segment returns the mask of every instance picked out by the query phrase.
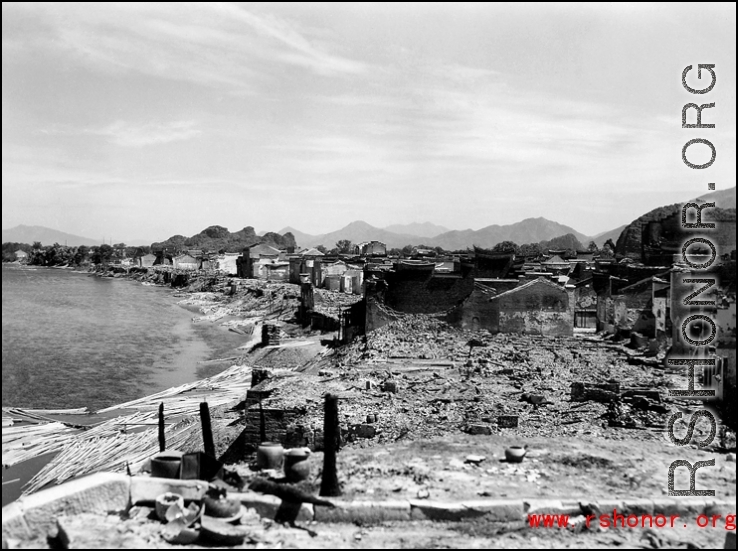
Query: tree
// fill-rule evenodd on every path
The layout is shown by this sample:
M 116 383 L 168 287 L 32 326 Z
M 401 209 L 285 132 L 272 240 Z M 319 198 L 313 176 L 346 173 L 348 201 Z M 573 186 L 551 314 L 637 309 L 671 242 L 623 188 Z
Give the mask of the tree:
M 328 252 L 325 246 L 321 244 L 315 247 L 316 249 L 317 250 L 322 253 L 325 254 Z
M 100 246 L 93 248 L 91 258 L 92 262 L 96 264 L 104 264 L 109 262 L 113 256 L 114 250 L 112 246 L 105 244 L 100 245 Z
M 127 245 L 124 243 L 118 243 L 113 245 L 114 253 L 116 257 L 121 258 L 125 257 Z
M 597 245 L 594 241 L 590 241 L 587 248 L 589 252 L 591 252 L 595 253 L 599 252 L 599 249 Z
M 32 248 L 34 250 L 41 250 L 43 247 L 42 243 L 39 241 L 34 241 Z
M 504 241 L 497 244 L 492 248 L 492 252 L 497 253 L 508 253 L 519 254 L 519 248 L 517 244 L 511 241 Z
M 524 257 L 537 257 L 541 255 L 542 251 L 541 246 L 537 243 L 530 243 L 528 244 L 524 244 L 520 246 L 519 250 L 519 254 Z
M 89 247 L 83 245 L 78 247 L 73 257 L 73 261 L 75 265 L 80 265 L 87 260 L 89 253 Z
M 401 252 L 403 256 L 408 256 L 412 255 L 414 248 L 412 245 L 404 245 L 406 246 L 402 247 Z
M 343 239 L 336 242 L 336 248 L 339 254 L 348 254 L 352 252 L 352 241 L 345 239 Z
M 604 245 L 601 251 L 601 255 L 606 258 L 610 258 L 614 256 L 615 251 L 616 247 L 612 240 L 613 239 L 608 239 Z

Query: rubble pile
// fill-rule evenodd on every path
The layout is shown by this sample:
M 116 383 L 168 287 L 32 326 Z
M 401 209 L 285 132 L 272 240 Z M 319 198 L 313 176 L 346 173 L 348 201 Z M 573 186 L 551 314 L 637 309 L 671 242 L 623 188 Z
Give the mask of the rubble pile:
M 247 320 L 271 319 L 282 321 L 293 319 L 298 306 L 299 289 L 294 284 L 268 282 L 257 280 L 241 280 L 234 295 L 221 293 L 203 292 L 189 293 L 179 304 L 185 306 L 197 306 L 203 315 L 193 319 L 193 321 L 207 321 L 214 322 L 226 317 L 238 317 Z
M 342 309 L 345 309 L 362 300 L 362 296 L 332 291 L 319 288 L 314 288 L 314 311 L 328 317 L 335 319 L 339 319 L 339 314 Z
M 284 378 L 272 383 L 273 390 L 263 407 L 294 409 L 303 408 L 305 412 L 300 421 L 307 433 L 322 430 L 322 398 L 327 391 L 341 395 L 340 409 L 345 439 L 350 445 L 363 447 L 400 441 L 434 438 L 462 432 L 483 435 L 508 430 L 521 436 L 591 434 L 619 440 L 624 437 L 614 427 L 647 429 L 626 437 L 644 439 L 660 438 L 673 405 L 664 403 L 668 388 L 675 384 L 663 369 L 629 363 L 627 348 L 591 338 L 564 337 L 552 338 L 496 334 L 458 330 L 433 317 L 417 315 L 405 317 L 335 350 L 298 377 Z M 589 390 L 582 398 L 572 399 L 573 390 L 586 383 L 590 387 L 617 388 L 618 392 Z M 619 419 L 629 419 L 621 423 L 613 416 L 611 403 L 616 397 L 620 405 Z

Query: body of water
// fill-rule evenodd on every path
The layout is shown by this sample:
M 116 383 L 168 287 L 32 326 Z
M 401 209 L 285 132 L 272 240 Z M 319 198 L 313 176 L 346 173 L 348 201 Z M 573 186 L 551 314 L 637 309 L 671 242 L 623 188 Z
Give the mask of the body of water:
M 3 264 L 2 273 L 2 406 L 38 408 L 73 408 L 86 406 L 93 410 L 141 397 L 169 387 L 196 380 L 198 362 L 209 357 L 210 348 L 191 322 L 192 313 L 178 306 L 170 289 L 147 286 L 128 280 L 96 277 L 68 270 L 40 268 Z

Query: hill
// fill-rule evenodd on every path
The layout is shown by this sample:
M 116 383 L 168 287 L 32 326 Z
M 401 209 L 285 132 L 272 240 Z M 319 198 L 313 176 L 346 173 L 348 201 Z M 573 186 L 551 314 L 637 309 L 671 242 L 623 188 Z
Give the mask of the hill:
M 716 203 L 716 207 L 723 208 L 736 208 L 736 188 L 735 186 L 731 188 L 723 190 L 717 190 L 703 195 L 696 199 L 697 201 L 714 202 Z
M 217 251 L 222 250 L 229 252 L 240 252 L 247 246 L 260 242 L 279 248 L 288 248 L 296 246 L 294 236 L 288 232 L 283 235 L 272 232 L 268 232 L 260 236 L 256 234 L 253 227 L 248 226 L 236 232 L 231 232 L 226 228 L 218 225 L 208 227 L 190 238 L 180 235 L 174 235 L 165 241 L 152 243 L 152 249 L 159 249 L 166 248 L 175 250 L 194 249 L 213 250 Z
M 396 233 L 375 227 L 363 221 L 355 221 L 340 229 L 329 233 L 318 235 L 311 235 L 288 228 L 295 237 L 299 247 L 313 247 L 319 245 L 323 245 L 330 249 L 340 240 L 348 239 L 354 244 L 366 241 L 377 240 L 386 244 L 388 248 L 400 248 L 409 244 L 414 245 L 426 243 L 429 239 L 407 234 Z
M 618 239 L 616 245 L 616 254 L 632 258 L 641 261 L 642 226 L 648 222 L 660 220 L 673 215 L 681 210 L 683 203 L 675 203 L 675 204 L 658 207 L 641 216 L 625 227 Z M 735 220 L 736 214 L 736 188 L 711 192 L 691 201 L 700 202 L 716 202 L 716 208 L 706 210 L 702 221 Z
M 439 246 L 447 250 L 456 250 L 465 249 L 474 245 L 484 248 L 489 248 L 504 241 L 512 241 L 519 245 L 530 243 L 536 243 L 549 240 L 553 237 L 571 234 L 579 241 L 586 245 L 589 241 L 586 236 L 565 225 L 541 217 L 537 218 L 529 218 L 517 223 L 506 225 L 491 225 L 476 231 L 472 230 L 452 231 L 436 236 L 425 245 Z
M 611 239 L 613 243 L 616 243 L 619 237 L 622 232 L 627 226 L 627 224 L 611 230 L 600 233 L 588 239 L 588 240 L 584 245 L 588 245 L 589 241 L 594 241 L 599 248 L 602 248 L 607 240 Z
M 13 228 L 2 230 L 2 242 L 15 242 L 32 244 L 38 240 L 43 245 L 52 245 L 56 243 L 63 245 L 74 246 L 93 246 L 101 244 L 101 240 L 88 238 L 67 233 L 41 226 L 30 226 L 20 225 Z
M 422 223 L 396 224 L 385 227 L 384 230 L 392 232 L 420 237 L 425 239 L 434 237 L 450 231 L 448 228 L 428 222 Z

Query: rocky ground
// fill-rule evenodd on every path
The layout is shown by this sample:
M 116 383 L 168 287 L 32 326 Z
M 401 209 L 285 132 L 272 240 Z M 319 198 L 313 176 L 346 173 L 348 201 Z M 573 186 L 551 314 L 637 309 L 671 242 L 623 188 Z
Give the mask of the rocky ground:
M 338 394 L 343 446 L 338 455 L 338 473 L 344 499 L 373 500 L 404 499 L 439 501 L 488 498 L 660 498 L 666 495 L 668 466 L 677 458 L 693 462 L 715 458 L 716 466 L 699 470 L 698 487 L 716 489 L 716 499 L 735 499 L 735 438 L 721 432 L 708 447 L 676 446 L 666 438 L 666 421 L 674 411 L 685 414 L 676 424 L 677 435 L 685 434 L 690 415 L 700 404 L 669 399 L 667 389 L 685 386 L 684 374 L 663 368 L 663 354 L 592 334 L 565 338 L 500 335 L 458 330 L 431 316 L 406 316 L 348 345 L 335 347 L 332 334 L 313 333 L 292 323 L 300 287 L 288 284 L 241 280 L 233 293 L 224 281 L 220 288 L 182 295 L 186 305 L 198 311 L 198 320 L 221 324 L 243 334 L 245 341 L 234 361 L 271 370 L 268 378 L 252 390 L 261 391 L 263 408 L 301 411 L 294 430 L 318 439 L 323 427 L 323 398 L 326 393 Z M 638 529 L 599 530 L 536 529 L 520 524 L 416 521 L 369 526 L 309 524 L 293 529 L 248 514 L 242 521 L 250 532 L 246 547 L 309 547 L 313 548 L 438 547 L 498 548 L 722 547 L 725 529 L 699 529 L 694 524 L 655 532 Z M 65 519 L 69 532 L 88 538 L 81 525 L 110 527 L 96 532 L 108 547 L 170 547 L 161 537 L 162 525 L 139 512 L 134 518 Z M 213 420 L 219 452 L 229 448 L 244 426 L 243 403 L 215 411 Z M 253 456 L 232 455 L 229 471 L 237 473 L 243 486 L 260 473 L 253 470 Z M 259 325 L 267 319 L 282 323 L 280 346 L 259 346 Z M 301 486 L 317 493 L 321 479 L 323 455 L 319 450 L 308 459 L 312 476 Z M 356 297 L 319 291 L 326 312 L 350 304 Z M 510 445 L 528 446 L 528 454 L 521 464 L 506 463 L 504 449 Z M 602 385 L 579 401 L 572 391 L 574 385 Z M 676 488 L 689 487 L 688 473 L 677 470 Z M 710 427 L 697 424 L 694 438 L 704 438 Z M 96 546 L 93 541 L 77 539 L 78 546 Z
M 638 549 L 678 549 L 723 548 L 727 530 L 721 527 L 699 528 L 693 519 L 686 519 L 688 524 L 658 530 L 638 528 L 586 529 L 532 528 L 524 522 L 497 524 L 482 521 L 448 522 L 415 521 L 405 522 L 388 522 L 375 526 L 365 526 L 309 522 L 290 527 L 261 518 L 251 511 L 243 517 L 239 528 L 247 534 L 244 542 L 231 548 L 351 549 L 402 548 L 517 549 L 600 549 L 615 548 Z M 216 543 L 200 540 L 187 545 L 168 543 L 162 536 L 165 524 L 146 518 L 150 511 L 134 509 L 131 516 L 85 514 L 59 518 L 60 535 L 51 540 L 41 539 L 9 542 L 13 548 L 56 548 L 60 546 L 72 549 L 117 548 L 139 549 L 148 548 L 182 548 L 201 549 L 214 547 Z

